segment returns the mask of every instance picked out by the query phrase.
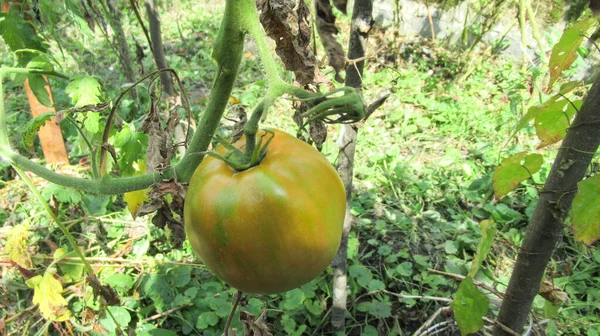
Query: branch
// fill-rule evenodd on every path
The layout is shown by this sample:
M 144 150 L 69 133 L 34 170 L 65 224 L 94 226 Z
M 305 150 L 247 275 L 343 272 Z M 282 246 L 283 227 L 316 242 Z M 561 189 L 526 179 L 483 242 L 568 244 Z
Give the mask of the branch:
M 120 194 L 131 191 L 144 189 L 159 181 L 176 177 L 178 181 L 183 182 L 189 181 L 195 169 L 203 158 L 223 114 L 234 84 L 242 57 L 245 29 L 238 20 L 248 9 L 248 5 L 255 6 L 251 0 L 237 1 L 228 0 L 226 6 L 225 13 L 213 53 L 213 57 L 218 62 L 218 71 L 207 107 L 199 123 L 199 127 L 192 138 L 191 143 L 182 160 L 174 167 L 170 167 L 162 171 L 136 176 L 120 178 L 105 177 L 100 180 L 93 180 L 62 175 L 46 168 L 17 153 L 10 148 L 7 132 L 7 126 L 4 105 L 2 82 L 5 74 L 14 72 L 21 73 L 47 73 L 31 69 L 9 68 L 0 68 L 0 155 L 12 164 L 25 170 L 30 171 L 49 181 L 60 185 L 95 194 Z

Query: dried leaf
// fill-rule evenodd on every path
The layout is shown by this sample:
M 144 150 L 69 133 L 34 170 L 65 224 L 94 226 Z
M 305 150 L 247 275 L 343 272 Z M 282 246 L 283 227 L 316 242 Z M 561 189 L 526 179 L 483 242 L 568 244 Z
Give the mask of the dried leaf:
M 254 315 L 248 312 L 244 311 L 240 311 L 240 320 L 244 327 L 244 335 L 263 336 L 272 336 L 268 325 L 265 320 L 266 314 L 266 310 L 263 310 L 258 318 L 254 319 Z
M 543 281 L 540 286 L 539 294 L 545 299 L 549 301 L 555 306 L 561 306 L 566 304 L 569 300 L 568 294 L 564 292 L 557 287 L 550 281 Z
M 315 82 L 326 82 L 325 75 L 322 75 L 317 65 L 317 61 L 312 51 L 310 43 L 312 32 L 308 19 L 310 12 L 304 0 L 300 0 L 296 6 L 295 0 L 256 0 L 257 9 L 261 12 L 260 16 L 260 20 L 268 36 L 276 42 L 276 52 L 284 64 L 287 70 L 293 71 L 298 82 L 303 86 Z
M 120 299 L 116 291 L 109 285 L 102 285 L 99 280 L 95 275 L 90 275 L 86 278 L 89 284 L 93 290 L 93 294 L 95 298 L 99 297 L 103 298 L 108 306 L 120 305 Z
M 336 18 L 334 14 L 329 0 L 318 0 L 315 2 L 316 16 L 316 22 L 317 30 L 329 59 L 329 65 L 332 66 L 336 73 L 335 80 L 339 82 L 343 82 L 343 78 L 340 76 L 340 72 L 344 69 L 345 61 L 345 56 L 343 48 L 335 37 L 339 32 L 335 24 Z M 336 2 L 336 8 L 338 5 Z

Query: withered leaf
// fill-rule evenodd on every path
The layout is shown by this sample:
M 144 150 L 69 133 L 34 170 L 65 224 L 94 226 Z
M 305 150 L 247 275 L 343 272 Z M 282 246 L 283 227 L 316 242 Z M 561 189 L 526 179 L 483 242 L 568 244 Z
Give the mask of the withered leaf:
M 120 304 L 120 299 L 116 291 L 109 285 L 102 285 L 99 280 L 95 275 L 90 275 L 86 278 L 89 284 L 93 290 L 93 294 L 95 298 L 100 297 L 106 301 L 106 305 L 112 306 Z
M 272 336 L 268 325 L 265 320 L 266 312 L 265 308 L 261 313 L 258 318 L 255 319 L 254 315 L 248 312 L 244 311 L 240 311 L 240 320 L 244 327 L 244 335 L 263 336 Z
M 310 43 L 312 32 L 308 19 L 310 12 L 304 0 L 299 0 L 297 6 L 294 0 L 257 0 L 256 3 L 257 8 L 260 12 L 260 20 L 268 36 L 276 42 L 276 52 L 283 62 L 287 70 L 293 71 L 298 82 L 303 86 L 314 82 L 325 82 L 326 78 L 320 71 L 317 65 L 317 61 L 312 51 Z
M 343 48 L 340 43 L 336 40 L 335 35 L 339 32 L 335 24 L 336 19 L 329 0 L 315 0 L 316 22 L 316 27 L 328 57 L 330 66 L 332 66 L 336 73 L 335 80 L 339 82 L 343 82 L 343 78 L 340 76 L 340 72 L 344 69 L 345 61 L 345 56 Z M 335 5 L 339 9 L 338 5 L 342 6 L 337 2 L 343 2 L 334 0 Z

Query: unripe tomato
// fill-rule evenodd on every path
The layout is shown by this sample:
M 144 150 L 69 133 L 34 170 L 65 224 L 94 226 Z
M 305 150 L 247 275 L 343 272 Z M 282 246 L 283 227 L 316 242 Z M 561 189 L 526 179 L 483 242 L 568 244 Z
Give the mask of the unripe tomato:
M 329 265 L 336 253 L 340 243 L 346 203 L 344 187 L 336 171 L 323 155 L 306 143 L 282 131 L 272 130 L 274 137 L 267 148 L 266 156 L 259 165 L 244 171 L 236 172 L 221 160 L 213 157 L 206 157 L 193 174 L 184 204 L 184 218 L 187 235 L 193 248 L 207 267 L 228 284 L 246 293 L 269 294 L 279 293 L 298 287 L 315 278 Z M 256 137 L 264 136 L 263 141 L 272 136 L 261 130 Z M 243 138 L 234 145 L 241 149 L 246 142 Z M 223 148 L 216 150 L 223 153 Z

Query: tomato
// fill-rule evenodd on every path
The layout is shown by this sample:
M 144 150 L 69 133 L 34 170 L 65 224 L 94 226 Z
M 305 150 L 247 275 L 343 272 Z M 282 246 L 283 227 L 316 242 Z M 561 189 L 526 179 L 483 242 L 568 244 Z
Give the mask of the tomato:
M 298 287 L 315 278 L 329 265 L 339 248 L 346 205 L 344 186 L 337 172 L 322 154 L 306 143 L 282 131 L 270 130 L 275 135 L 266 150 L 266 155 L 259 165 L 240 172 L 233 170 L 222 160 L 212 157 L 206 157 L 195 171 L 191 179 L 184 206 L 184 219 L 187 235 L 192 247 L 207 267 L 221 279 L 236 288 L 248 293 L 269 294 L 279 293 Z M 260 130 L 256 137 L 264 136 L 263 142 L 273 135 Z M 242 139 L 234 145 L 241 149 L 246 141 Z M 223 147 L 216 151 L 223 153 Z

